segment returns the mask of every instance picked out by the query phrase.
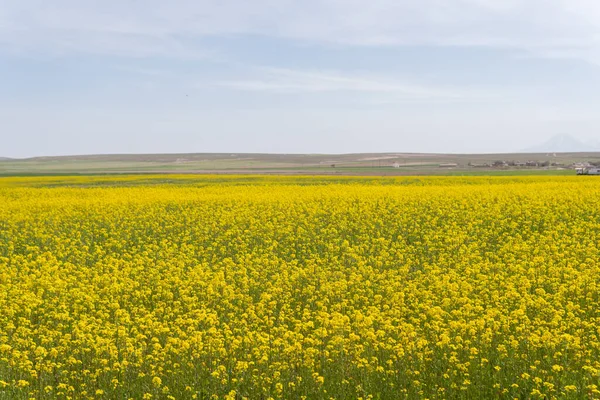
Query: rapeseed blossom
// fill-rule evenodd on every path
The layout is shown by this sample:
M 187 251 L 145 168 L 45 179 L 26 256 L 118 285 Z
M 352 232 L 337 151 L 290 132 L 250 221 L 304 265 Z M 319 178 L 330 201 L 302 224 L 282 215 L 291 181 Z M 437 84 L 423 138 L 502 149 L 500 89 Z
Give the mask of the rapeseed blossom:
M 600 398 L 600 207 L 600 185 L 591 177 L 354 178 L 266 177 L 121 176 L 95 177 L 0 178 L 0 399 L 93 399 L 97 398 L 192 399 L 272 399 L 519 398 Z

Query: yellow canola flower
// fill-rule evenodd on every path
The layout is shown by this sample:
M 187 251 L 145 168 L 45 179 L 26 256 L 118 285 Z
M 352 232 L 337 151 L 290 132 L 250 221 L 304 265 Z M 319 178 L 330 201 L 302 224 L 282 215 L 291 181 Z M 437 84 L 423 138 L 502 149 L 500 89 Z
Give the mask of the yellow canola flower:
M 179 398 L 308 398 L 509 398 L 597 397 L 600 353 L 597 311 L 600 307 L 600 213 L 597 202 L 600 186 L 593 177 L 417 177 L 402 178 L 150 175 L 146 176 L 34 177 L 0 178 L 0 398 Z

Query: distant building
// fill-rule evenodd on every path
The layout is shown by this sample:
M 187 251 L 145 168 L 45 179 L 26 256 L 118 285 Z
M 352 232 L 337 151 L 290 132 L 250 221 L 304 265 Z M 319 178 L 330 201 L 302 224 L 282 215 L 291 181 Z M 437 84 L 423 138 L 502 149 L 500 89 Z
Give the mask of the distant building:
M 600 175 L 600 167 L 583 167 L 581 168 L 577 168 L 576 171 L 577 175 Z
M 471 163 L 471 161 L 468 165 L 469 167 L 476 168 L 489 168 L 491 165 L 487 163 Z
M 458 164 L 456 163 L 443 163 L 438 165 L 440 166 L 438 167 L 443 168 L 454 168 L 458 166 Z
M 571 165 L 571 168 L 575 169 L 579 169 L 591 167 L 592 165 L 588 163 L 576 162 Z

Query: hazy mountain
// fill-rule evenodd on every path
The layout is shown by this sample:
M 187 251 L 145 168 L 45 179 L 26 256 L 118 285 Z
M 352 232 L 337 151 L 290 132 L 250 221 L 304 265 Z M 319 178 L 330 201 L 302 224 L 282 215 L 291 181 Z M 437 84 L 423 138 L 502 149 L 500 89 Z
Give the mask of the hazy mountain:
M 7 157 L 0 157 L 0 161 L 8 161 L 12 160 L 11 158 Z
M 591 152 L 600 150 L 600 144 L 598 141 L 592 142 L 585 142 L 567 134 L 562 134 L 554 136 L 542 144 L 525 149 L 521 152 L 533 153 L 564 152 Z

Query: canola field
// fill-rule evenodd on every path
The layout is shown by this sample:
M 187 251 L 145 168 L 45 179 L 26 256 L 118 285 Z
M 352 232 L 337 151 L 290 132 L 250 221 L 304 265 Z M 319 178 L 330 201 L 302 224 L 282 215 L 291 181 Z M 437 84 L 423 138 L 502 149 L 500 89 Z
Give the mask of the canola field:
M 476 399 L 499 398 L 579 399 L 600 398 L 600 181 L 594 177 L 429 177 L 413 178 L 185 176 L 0 178 L 0 399 Z

